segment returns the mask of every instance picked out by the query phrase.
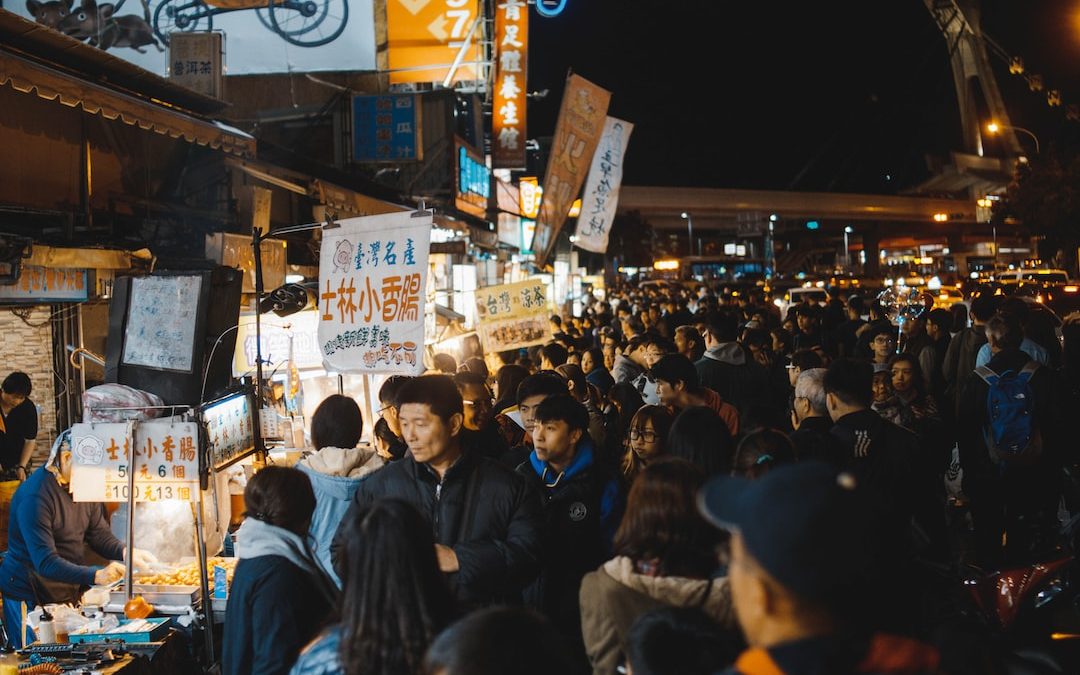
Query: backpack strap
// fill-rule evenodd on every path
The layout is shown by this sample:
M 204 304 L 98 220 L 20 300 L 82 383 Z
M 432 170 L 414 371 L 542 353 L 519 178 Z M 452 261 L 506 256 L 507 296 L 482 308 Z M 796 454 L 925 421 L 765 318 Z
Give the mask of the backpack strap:
M 974 371 L 981 379 L 989 385 L 992 386 L 1000 379 L 1000 376 L 985 365 L 976 367 Z
M 1041 365 L 1033 360 L 1029 360 L 1019 372 L 1018 377 L 1025 383 L 1029 382 L 1033 375 Z

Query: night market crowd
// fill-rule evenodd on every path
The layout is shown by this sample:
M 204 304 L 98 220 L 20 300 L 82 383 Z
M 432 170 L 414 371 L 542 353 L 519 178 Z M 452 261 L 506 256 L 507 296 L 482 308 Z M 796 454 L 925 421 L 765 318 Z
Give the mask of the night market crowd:
M 270 466 L 256 473 L 245 489 L 246 519 L 237 534 L 238 562 L 224 630 L 223 673 L 363 674 L 630 673 L 637 675 L 731 673 L 1003 673 L 994 635 L 967 620 L 949 599 L 958 589 L 949 571 L 970 563 L 987 570 L 1027 562 L 1057 542 L 1063 510 L 1064 468 L 1073 461 L 1067 411 L 1075 410 L 1080 377 L 1077 325 L 1066 321 L 1063 346 L 1044 317 L 1020 299 L 986 296 L 904 321 L 900 331 L 872 294 L 831 295 L 827 304 L 796 304 L 784 315 L 760 293 L 703 287 L 696 290 L 609 289 L 607 301 L 588 302 L 579 316 L 551 316 L 552 341 L 529 348 L 486 356 L 436 354 L 434 371 L 419 377 L 390 376 L 378 392 L 380 408 L 371 446 L 361 446 L 362 414 L 354 399 L 334 394 L 320 404 L 311 422 L 312 448 L 295 468 Z M 988 401 L 1017 406 L 1007 420 Z

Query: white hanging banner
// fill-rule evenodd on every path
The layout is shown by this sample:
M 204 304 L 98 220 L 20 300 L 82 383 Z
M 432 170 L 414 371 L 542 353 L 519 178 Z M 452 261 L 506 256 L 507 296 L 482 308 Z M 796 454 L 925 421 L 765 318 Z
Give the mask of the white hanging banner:
M 423 368 L 424 312 L 432 217 L 431 211 L 393 213 L 338 221 L 337 227 L 324 228 L 320 254 L 318 340 L 326 369 L 333 372 L 420 374 Z
M 602 136 L 594 156 L 585 187 L 580 214 L 577 223 L 575 245 L 582 249 L 598 253 L 606 253 L 610 231 L 615 216 L 623 170 L 623 162 L 627 146 L 634 124 L 608 116 L 605 121 Z

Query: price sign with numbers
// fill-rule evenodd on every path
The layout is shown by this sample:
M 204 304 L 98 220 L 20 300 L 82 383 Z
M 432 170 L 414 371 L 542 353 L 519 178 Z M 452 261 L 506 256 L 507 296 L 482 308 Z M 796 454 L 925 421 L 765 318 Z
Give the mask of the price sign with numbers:
M 101 424 L 77 424 L 72 427 L 71 448 L 73 458 L 72 491 L 75 502 L 123 502 L 128 500 L 132 450 L 135 458 L 134 500 L 147 502 L 167 500 L 194 501 L 198 499 L 198 452 L 199 444 L 198 425 L 193 422 L 153 422 Z

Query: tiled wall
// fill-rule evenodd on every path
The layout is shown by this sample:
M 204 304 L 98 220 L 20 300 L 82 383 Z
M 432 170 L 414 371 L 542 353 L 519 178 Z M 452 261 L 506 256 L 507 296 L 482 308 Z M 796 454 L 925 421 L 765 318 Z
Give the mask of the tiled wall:
M 7 307 L 0 307 L 0 381 L 12 371 L 22 371 L 30 376 L 32 383 L 31 398 L 39 409 L 39 429 L 35 463 L 42 461 L 46 456 L 56 435 L 56 401 L 54 397 L 54 386 L 52 352 L 52 329 L 49 319 L 52 308 L 48 306 L 33 307 L 25 322 Z

